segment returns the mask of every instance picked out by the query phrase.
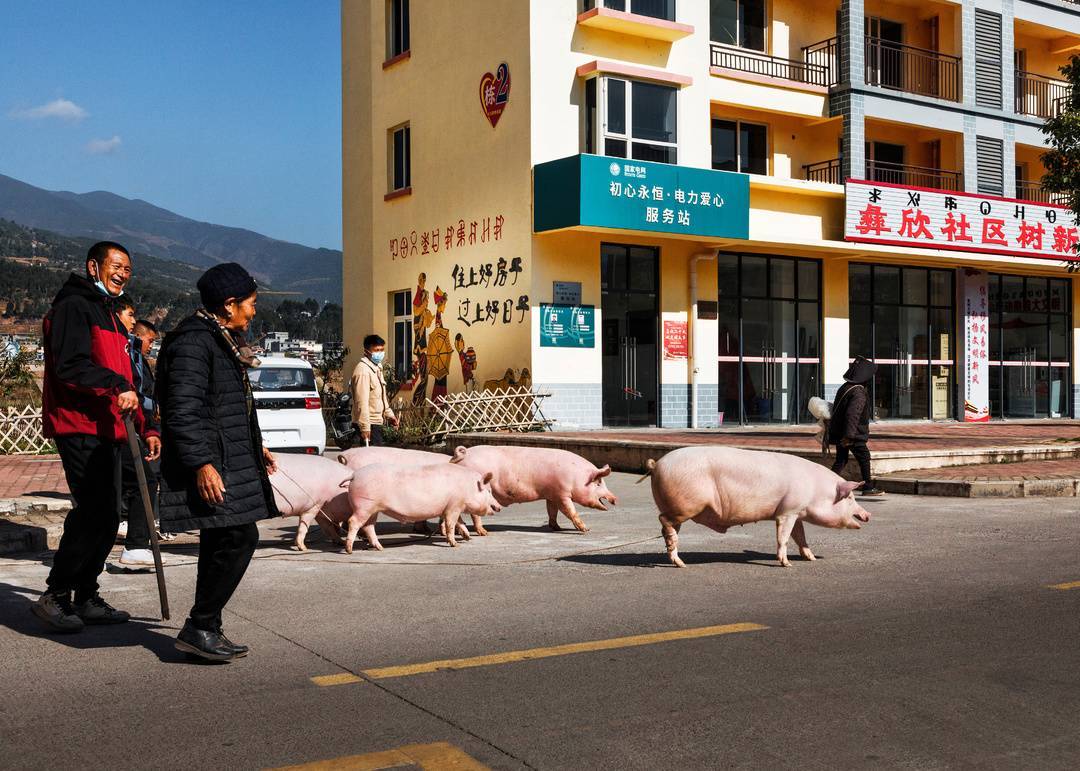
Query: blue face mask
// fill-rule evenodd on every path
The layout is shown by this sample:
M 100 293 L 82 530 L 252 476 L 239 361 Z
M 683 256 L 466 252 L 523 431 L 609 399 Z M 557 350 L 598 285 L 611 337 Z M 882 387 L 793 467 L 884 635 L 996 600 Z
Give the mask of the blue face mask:
M 378 365 L 382 363 L 385 356 L 385 352 L 381 351 L 377 352 L 373 352 L 369 355 L 374 364 Z
M 111 296 L 104 284 L 101 280 L 94 281 L 94 286 L 98 291 L 107 296 Z

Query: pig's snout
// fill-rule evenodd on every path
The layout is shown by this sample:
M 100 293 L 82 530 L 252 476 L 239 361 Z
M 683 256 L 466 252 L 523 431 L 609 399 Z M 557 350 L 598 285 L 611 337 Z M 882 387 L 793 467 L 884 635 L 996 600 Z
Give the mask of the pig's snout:
M 855 514 L 855 518 L 864 523 L 869 522 L 870 518 L 870 513 L 865 510 L 860 508 Z

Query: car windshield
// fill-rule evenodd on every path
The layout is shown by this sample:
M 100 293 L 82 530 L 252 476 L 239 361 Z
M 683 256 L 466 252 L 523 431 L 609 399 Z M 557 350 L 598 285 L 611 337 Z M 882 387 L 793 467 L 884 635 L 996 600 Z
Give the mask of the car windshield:
M 289 367 L 260 367 L 249 371 L 249 378 L 254 392 L 303 391 L 316 391 L 314 377 L 312 369 Z

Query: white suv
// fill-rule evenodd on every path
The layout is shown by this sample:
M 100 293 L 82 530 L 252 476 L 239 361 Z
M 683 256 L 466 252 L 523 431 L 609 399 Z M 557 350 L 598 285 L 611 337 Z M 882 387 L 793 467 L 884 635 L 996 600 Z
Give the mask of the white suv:
M 326 444 L 326 430 L 313 370 L 310 364 L 304 360 L 284 357 L 261 357 L 260 366 L 249 371 L 263 443 L 269 450 L 322 455 Z

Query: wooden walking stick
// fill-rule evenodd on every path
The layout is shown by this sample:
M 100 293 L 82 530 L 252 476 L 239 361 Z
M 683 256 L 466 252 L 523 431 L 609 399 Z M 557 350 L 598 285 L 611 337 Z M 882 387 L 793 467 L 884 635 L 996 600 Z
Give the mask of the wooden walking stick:
M 144 467 L 142 450 L 130 414 L 126 414 L 124 420 L 129 446 L 133 457 L 137 480 L 140 490 L 149 533 L 155 568 L 161 611 L 162 621 L 169 620 L 170 616 L 167 593 L 163 571 L 163 566 L 154 515 L 154 510 L 150 496 Z

